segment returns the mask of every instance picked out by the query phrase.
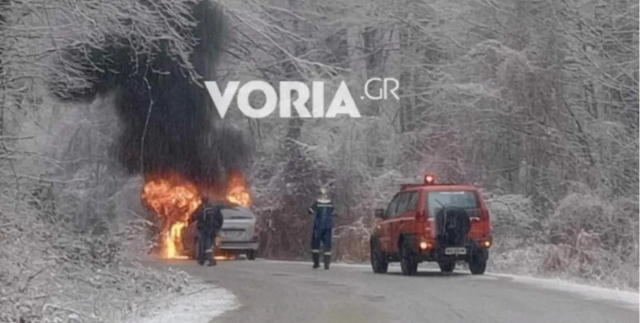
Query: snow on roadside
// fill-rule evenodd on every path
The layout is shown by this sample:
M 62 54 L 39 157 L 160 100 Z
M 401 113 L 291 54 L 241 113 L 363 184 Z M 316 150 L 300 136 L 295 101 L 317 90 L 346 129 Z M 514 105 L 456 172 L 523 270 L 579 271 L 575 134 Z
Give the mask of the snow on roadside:
M 630 307 L 637 309 L 640 307 L 640 293 L 587 285 L 570 282 L 559 279 L 549 279 L 497 273 L 487 273 L 482 276 L 468 276 L 477 279 L 487 279 L 506 278 L 510 279 L 515 283 L 520 283 L 551 290 L 567 292 L 575 294 L 585 299 L 607 301 L 611 301 Z M 363 269 L 370 270 L 370 265 L 366 264 L 358 264 L 336 263 L 331 266 Z M 309 262 L 292 261 L 266 260 L 267 262 L 296 264 L 309 266 Z M 434 264 L 427 264 L 420 267 L 423 270 L 427 268 L 437 270 Z M 392 264 L 389 268 L 395 268 L 392 270 L 399 270 L 398 264 Z M 463 270 L 459 272 L 469 272 Z
M 548 289 L 559 291 L 563 291 L 577 294 L 586 299 L 595 300 L 613 301 L 631 306 L 637 309 L 640 305 L 640 294 L 636 292 L 626 291 L 606 288 L 579 284 L 557 279 L 547 279 L 523 276 L 504 274 L 497 274 L 491 273 L 486 276 L 510 278 L 514 282 L 537 286 Z
M 212 318 L 216 317 L 227 311 L 233 310 L 239 307 L 239 303 L 234 295 L 227 290 L 207 283 L 192 284 L 182 295 L 173 295 L 158 301 L 152 307 L 136 312 L 127 319 L 124 323 L 173 323 L 177 322 L 204 323 L 210 322 Z

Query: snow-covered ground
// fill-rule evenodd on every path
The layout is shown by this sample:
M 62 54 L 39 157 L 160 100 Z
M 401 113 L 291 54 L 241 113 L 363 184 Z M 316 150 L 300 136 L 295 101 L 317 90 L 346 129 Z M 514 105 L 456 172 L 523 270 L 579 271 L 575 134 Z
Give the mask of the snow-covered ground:
M 506 274 L 496 274 L 491 273 L 486 275 L 486 277 L 509 278 L 515 282 L 531 285 L 542 288 L 567 292 L 579 295 L 581 298 L 597 300 L 612 301 L 620 305 L 624 305 L 637 309 L 640 305 L 640 294 L 635 292 L 618 290 L 578 284 L 557 279 L 546 279 L 523 276 L 510 275 Z
M 237 308 L 240 305 L 234 295 L 228 290 L 204 283 L 198 283 L 190 286 L 189 290 L 178 296 L 174 295 L 165 299 L 160 300 L 151 307 L 137 311 L 127 319 L 126 323 L 173 323 L 177 322 L 192 323 L 205 323 L 210 322 L 212 318 L 216 317 L 227 311 Z

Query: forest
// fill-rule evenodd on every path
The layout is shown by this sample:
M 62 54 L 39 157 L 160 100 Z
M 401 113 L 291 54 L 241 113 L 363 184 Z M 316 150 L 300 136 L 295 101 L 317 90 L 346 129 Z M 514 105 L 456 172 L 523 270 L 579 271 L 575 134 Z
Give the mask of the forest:
M 141 267 L 135 259 L 153 249 L 154 218 L 141 206 L 140 191 L 149 172 L 170 168 L 186 177 L 215 187 L 230 173 L 241 173 L 247 182 L 259 223 L 262 258 L 308 260 L 312 221 L 306 211 L 322 185 L 329 186 L 340 215 L 335 230 L 335 256 L 343 262 L 367 262 L 374 210 L 385 206 L 403 183 L 416 182 L 427 171 L 444 181 L 473 183 L 481 187 L 489 204 L 495 236 L 490 271 L 561 278 L 638 291 L 639 219 L 638 2 L 623 0 L 329 0 L 222 0 L 215 2 L 189 0 L 83 0 L 0 0 L 0 241 L 1 323 L 20 317 L 33 321 L 63 317 L 80 322 L 126 313 L 134 295 L 141 302 L 158 293 L 179 293 L 185 282 L 180 274 L 155 272 Z M 366 81 L 374 77 L 399 79 L 399 100 L 355 100 L 363 117 L 326 119 L 269 117 L 249 120 L 232 104 L 223 120 L 216 116 L 203 89 L 194 90 L 203 80 L 228 81 L 264 80 L 276 87 L 281 81 L 321 81 L 337 87 L 344 80 L 353 93 L 360 93 Z M 164 125 L 185 144 L 179 155 L 191 158 L 185 163 L 167 157 L 178 143 L 163 143 L 168 138 L 153 123 Z M 110 71 L 122 59 L 123 54 L 133 75 L 145 75 L 133 81 Z M 102 83 L 93 82 L 87 70 L 101 70 Z M 252 95 L 251 104 L 262 105 L 265 98 Z M 214 9 L 192 11 L 206 2 Z M 191 112 L 188 122 L 172 122 Z M 167 72 L 156 67 L 173 66 Z

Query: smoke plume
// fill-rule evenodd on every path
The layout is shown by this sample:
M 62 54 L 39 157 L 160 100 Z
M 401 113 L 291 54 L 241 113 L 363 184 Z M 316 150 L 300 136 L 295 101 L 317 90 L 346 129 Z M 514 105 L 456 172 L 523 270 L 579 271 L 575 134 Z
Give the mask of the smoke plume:
M 80 76 L 90 83 L 90 87 L 51 90 L 59 97 L 66 100 L 89 100 L 106 93 L 116 93 L 115 107 L 124 129 L 114 150 L 114 154 L 130 174 L 142 173 L 147 176 L 172 171 L 200 184 L 214 187 L 225 182 L 228 173 L 243 171 L 249 156 L 249 148 L 241 133 L 224 125 L 214 111 L 212 102 L 202 84 L 198 85 L 186 70 L 185 65 L 170 54 L 168 48 L 171 44 L 164 40 L 158 40 L 153 51 L 141 52 L 128 38 L 106 35 L 104 45 L 70 50 L 63 53 L 65 63 L 80 67 Z M 178 30 L 179 35 L 196 39 L 189 62 L 201 78 L 198 82 L 215 79 L 213 70 L 222 53 L 227 36 L 224 13 L 219 6 L 208 0 L 203 0 L 193 6 L 191 17 L 194 23 L 191 30 Z

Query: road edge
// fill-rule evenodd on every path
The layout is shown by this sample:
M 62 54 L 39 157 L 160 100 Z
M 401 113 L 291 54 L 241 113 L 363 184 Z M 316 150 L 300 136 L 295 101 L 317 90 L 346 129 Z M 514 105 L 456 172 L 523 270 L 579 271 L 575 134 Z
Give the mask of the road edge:
M 569 292 L 581 296 L 582 298 L 596 300 L 611 301 L 631 306 L 638 310 L 640 307 L 640 293 L 636 292 L 577 283 L 560 279 L 542 278 L 499 273 L 488 273 L 487 276 L 510 280 L 514 282 L 556 291 Z

